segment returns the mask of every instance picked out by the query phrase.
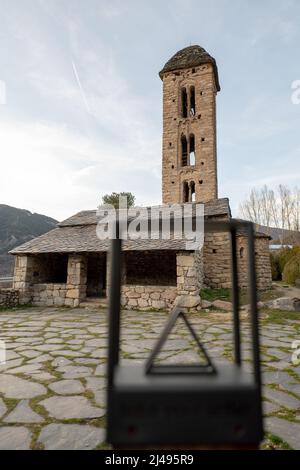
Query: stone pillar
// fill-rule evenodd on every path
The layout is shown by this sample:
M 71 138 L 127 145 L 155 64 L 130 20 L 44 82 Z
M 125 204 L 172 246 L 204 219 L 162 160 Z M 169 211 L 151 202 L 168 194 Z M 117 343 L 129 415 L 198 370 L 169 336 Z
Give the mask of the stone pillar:
M 25 255 L 17 255 L 15 258 L 15 262 L 13 284 L 13 289 L 19 290 L 19 298 L 20 304 L 31 303 L 33 295 L 33 281 L 34 261 L 32 257 Z
M 176 257 L 177 261 L 177 293 L 179 298 L 177 301 L 181 307 L 190 308 L 195 308 L 199 306 L 201 302 L 200 295 L 200 291 L 202 284 L 201 256 L 199 252 L 178 252 Z
M 80 255 L 77 254 L 73 255 L 69 255 L 68 264 L 67 289 L 66 296 L 65 305 L 73 307 L 79 306 L 80 302 L 86 298 L 87 276 L 87 257 L 84 255 Z

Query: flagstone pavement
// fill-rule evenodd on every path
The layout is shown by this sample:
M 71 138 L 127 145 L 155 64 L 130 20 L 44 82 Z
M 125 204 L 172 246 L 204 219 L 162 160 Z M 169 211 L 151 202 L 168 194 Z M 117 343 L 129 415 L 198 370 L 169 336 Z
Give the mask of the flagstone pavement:
M 27 308 L 0 312 L 0 338 L 6 344 L 6 363 L 0 366 L 0 449 L 96 449 L 107 448 L 105 441 L 106 363 L 107 323 L 106 310 L 73 309 Z M 264 410 L 267 435 L 265 448 L 275 445 L 300 450 L 300 366 L 292 366 L 292 342 L 300 338 L 300 320 L 288 320 L 283 324 L 262 322 L 261 328 Z M 125 311 L 122 315 L 122 361 L 143 361 L 148 355 L 167 317 L 166 313 Z M 231 323 L 211 314 L 192 314 L 190 319 L 210 352 L 219 363 L 231 360 Z M 171 363 L 192 362 L 198 358 L 188 333 L 181 324 L 172 333 L 160 359 Z M 251 369 L 250 333 L 249 326 L 246 321 L 243 325 L 243 355 L 247 368 Z

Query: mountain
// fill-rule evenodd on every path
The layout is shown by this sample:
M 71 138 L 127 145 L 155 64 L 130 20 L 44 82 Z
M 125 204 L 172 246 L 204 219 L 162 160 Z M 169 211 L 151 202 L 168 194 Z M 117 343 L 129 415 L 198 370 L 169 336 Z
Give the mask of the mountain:
M 271 244 L 283 244 L 300 245 L 300 232 L 296 231 L 278 228 L 264 226 L 260 225 L 256 225 L 257 231 L 262 232 L 272 237 Z
M 0 276 L 12 275 L 14 257 L 8 254 L 8 252 L 15 247 L 24 243 L 55 228 L 58 222 L 54 219 L 37 213 L 32 213 L 28 210 L 20 209 L 6 205 L 0 204 Z

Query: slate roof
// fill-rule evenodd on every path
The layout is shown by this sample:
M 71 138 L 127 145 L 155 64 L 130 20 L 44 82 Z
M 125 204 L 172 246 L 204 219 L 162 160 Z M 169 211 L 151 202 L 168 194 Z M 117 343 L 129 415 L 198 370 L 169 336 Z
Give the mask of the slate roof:
M 73 226 L 82 225 L 96 225 L 99 221 L 96 210 L 89 210 L 87 211 L 82 211 L 67 219 L 58 224 L 59 227 Z M 229 216 L 231 215 L 230 211 L 229 200 L 228 198 L 221 198 L 205 203 L 205 216 L 211 217 L 214 216 Z M 147 207 L 148 210 L 151 210 L 151 207 Z M 191 204 L 194 209 L 195 204 Z
M 270 240 L 272 240 L 272 236 L 270 236 L 270 234 L 264 231 L 258 229 L 262 227 L 257 226 L 259 225 L 254 225 L 255 235 L 256 238 L 266 238 Z M 247 236 L 247 234 L 244 228 L 239 228 L 237 232 L 237 236 L 244 237 L 242 236 Z M 235 219 L 238 220 L 241 222 L 246 222 L 245 220 L 241 219 Z
M 168 72 L 175 71 L 182 69 L 190 68 L 209 63 L 213 64 L 216 86 L 218 91 L 220 91 L 220 85 L 219 81 L 218 70 L 215 59 L 203 48 L 198 45 L 194 45 L 185 48 L 179 51 L 167 61 L 163 68 L 159 73 L 160 78 L 163 79 L 163 75 Z
M 58 227 L 43 235 L 27 242 L 20 246 L 13 249 L 10 253 L 15 254 L 61 253 L 97 252 L 109 250 L 110 244 L 110 240 L 100 240 L 97 236 L 96 229 L 99 219 L 95 210 L 80 212 L 58 224 Z M 186 250 L 186 241 L 173 239 L 167 240 L 158 239 L 160 240 L 129 240 L 123 242 L 123 250 L 127 251 L 132 250 Z M 229 200 L 226 198 L 211 201 L 205 204 L 205 217 L 230 217 L 230 211 Z M 191 204 L 192 208 L 195 209 L 195 204 Z

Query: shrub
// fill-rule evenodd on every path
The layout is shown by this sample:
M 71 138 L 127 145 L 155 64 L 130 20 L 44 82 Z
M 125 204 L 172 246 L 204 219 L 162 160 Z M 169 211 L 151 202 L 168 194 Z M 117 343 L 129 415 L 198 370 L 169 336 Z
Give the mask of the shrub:
M 272 275 L 272 280 L 275 281 L 281 280 L 282 276 L 280 275 L 282 274 L 281 272 L 279 260 L 279 257 L 277 253 L 275 254 L 271 253 L 270 256 L 271 265 Z
M 280 271 L 282 274 L 286 265 L 296 254 L 300 253 L 300 247 L 296 246 L 297 247 L 289 248 L 285 248 L 280 251 L 279 256 L 279 263 Z
M 300 252 L 298 252 L 298 253 L 294 255 L 294 257 L 289 260 L 285 266 L 283 273 L 283 281 L 288 284 L 295 284 L 296 279 L 300 279 Z

